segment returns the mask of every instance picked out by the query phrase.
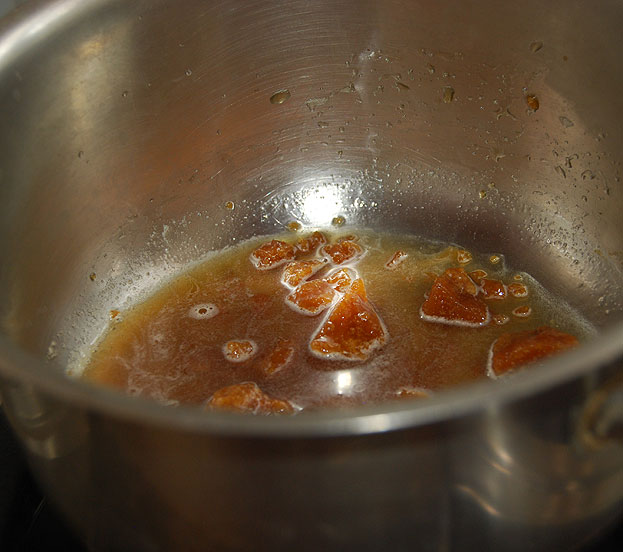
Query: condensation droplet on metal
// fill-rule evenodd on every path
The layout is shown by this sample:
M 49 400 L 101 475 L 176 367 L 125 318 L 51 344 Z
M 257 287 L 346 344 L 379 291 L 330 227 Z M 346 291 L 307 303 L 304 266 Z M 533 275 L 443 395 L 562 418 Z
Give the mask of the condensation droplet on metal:
M 574 126 L 574 123 L 568 118 L 564 116 L 560 116 L 559 119 L 561 123 L 565 128 L 569 128 Z
M 543 46 L 543 42 L 541 41 L 535 41 L 530 44 L 530 50 L 534 53 L 538 52 Z
M 270 101 L 272 104 L 279 105 L 284 103 L 291 98 L 291 92 L 287 89 L 283 89 L 276 92 L 270 97 Z
M 450 103 L 453 101 L 455 92 L 453 88 L 449 86 L 445 86 L 443 90 L 443 102 L 446 103 Z

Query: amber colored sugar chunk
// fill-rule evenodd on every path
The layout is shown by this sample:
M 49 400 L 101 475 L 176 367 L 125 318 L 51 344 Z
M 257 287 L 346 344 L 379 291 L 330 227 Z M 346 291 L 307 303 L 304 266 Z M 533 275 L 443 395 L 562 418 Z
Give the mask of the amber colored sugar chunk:
M 290 414 L 294 413 L 294 407 L 287 401 L 274 398 L 263 392 L 255 382 L 245 382 L 222 388 L 215 392 L 209 400 L 206 405 L 208 409 L 216 409 L 236 412 L 266 415 L 277 414 Z
M 224 344 L 222 349 L 225 357 L 228 361 L 237 363 L 245 361 L 253 357 L 257 350 L 257 345 L 251 340 L 231 340 Z
M 475 282 L 480 285 L 481 281 L 485 278 L 486 278 L 487 274 L 488 273 L 483 270 L 480 269 L 469 272 L 469 277 Z
M 332 286 L 323 280 L 319 279 L 303 283 L 294 290 L 291 294 L 286 297 L 286 303 L 292 308 L 298 312 L 308 315 L 315 315 L 326 309 L 332 302 L 336 293 Z
M 392 256 L 385 264 L 385 268 L 389 270 L 395 270 L 409 255 L 405 252 L 398 249 Z
M 509 293 L 514 297 L 523 298 L 528 296 L 528 288 L 524 284 L 520 283 L 511 283 L 508 287 Z
M 460 264 L 468 264 L 472 259 L 473 258 L 471 253 L 465 250 L 458 250 L 457 253 L 457 262 Z
M 290 362 L 294 354 L 294 347 L 292 341 L 283 339 L 280 339 L 273 350 L 264 363 L 264 371 L 268 376 L 280 370 Z
M 326 264 L 326 259 L 311 259 L 313 260 L 295 261 L 287 264 L 283 272 L 281 280 L 285 285 L 292 287 L 296 287 L 315 273 Z
M 427 298 L 421 308 L 421 315 L 423 319 L 434 322 L 477 327 L 486 325 L 490 319 L 490 313 L 484 301 L 478 294 L 478 288 L 463 268 L 449 268 L 442 275 L 436 278 Z
M 507 288 L 501 281 L 483 278 L 479 283 L 482 291 L 482 293 L 485 299 L 492 299 L 501 300 L 506 298 L 507 294 Z
M 356 277 L 356 273 L 351 269 L 343 268 L 335 270 L 325 277 L 324 280 L 338 292 L 343 293 L 351 286 Z
M 388 334 L 382 321 L 368 300 L 362 279 L 357 279 L 337 304 L 333 307 L 324 323 L 312 338 L 310 344 L 310 351 L 315 355 L 321 358 L 340 360 L 366 360 L 373 351 L 383 346 L 388 339 Z
M 314 231 L 311 235 L 301 239 L 297 242 L 296 247 L 296 254 L 297 258 L 313 253 L 317 250 L 320 245 L 327 243 L 327 240 L 323 233 L 318 231 Z
M 274 268 L 294 259 L 295 255 L 295 248 L 291 244 L 278 240 L 271 240 L 258 248 L 251 253 L 250 259 L 254 266 L 259 270 L 266 270 Z
M 363 250 L 361 246 L 353 241 L 345 240 L 332 244 L 325 245 L 321 249 L 321 253 L 332 261 L 334 264 L 339 265 L 351 260 L 353 260 L 360 256 L 363 252 Z
M 505 334 L 499 337 L 492 345 L 488 369 L 489 376 L 496 377 L 521 366 L 569 349 L 578 345 L 577 337 L 546 326 L 537 329 Z

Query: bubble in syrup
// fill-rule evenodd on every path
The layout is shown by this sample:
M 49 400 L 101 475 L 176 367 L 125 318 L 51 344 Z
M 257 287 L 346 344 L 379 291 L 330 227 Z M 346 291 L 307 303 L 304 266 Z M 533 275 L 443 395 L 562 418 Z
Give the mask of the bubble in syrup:
M 290 91 L 287 89 L 283 89 L 274 93 L 270 98 L 270 103 L 277 105 L 283 104 L 290 99 L 291 95 Z
M 503 325 L 509 322 L 510 321 L 510 317 L 508 315 L 504 314 L 497 314 L 492 316 L 492 318 L 493 322 L 497 325 Z
M 188 315 L 189 317 L 200 320 L 201 319 L 209 319 L 215 316 L 219 313 L 219 309 L 216 305 L 209 303 L 205 304 L 201 304 L 195 305 L 189 310 Z

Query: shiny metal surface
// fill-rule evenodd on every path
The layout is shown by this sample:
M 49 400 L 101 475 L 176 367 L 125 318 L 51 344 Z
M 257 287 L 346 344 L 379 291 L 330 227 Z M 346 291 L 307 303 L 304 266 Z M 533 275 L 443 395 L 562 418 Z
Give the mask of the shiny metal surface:
M 40 480 L 93 550 L 257 550 L 261 549 L 392 550 L 565 550 L 578 546 L 623 511 L 623 447 L 620 436 L 623 341 L 623 191 L 619 153 L 623 144 L 620 40 L 623 6 L 608 0 L 588 12 L 582 2 L 402 2 L 303 1 L 273 2 L 58 0 L 27 3 L 0 23 L 0 311 L 2 326 L 0 366 L 3 406 Z M 320 227 L 339 214 L 350 224 L 420 234 L 506 255 L 586 315 L 601 333 L 583 347 L 505 385 L 488 382 L 443 393 L 429 401 L 278 419 L 251 419 L 165 407 L 94 388 L 65 376 L 105 327 L 109 310 L 131 304 L 190 262 L 212 250 L 253 235 L 275 232 L 293 219 Z M 526 95 L 536 94 L 540 109 L 531 111 Z

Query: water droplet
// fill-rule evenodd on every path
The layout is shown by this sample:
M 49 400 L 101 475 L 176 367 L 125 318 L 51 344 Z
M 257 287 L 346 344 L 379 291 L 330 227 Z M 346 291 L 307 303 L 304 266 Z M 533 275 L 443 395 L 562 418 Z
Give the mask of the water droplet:
M 80 150 L 77 155 L 78 155 L 78 158 L 83 158 L 84 155 L 84 151 Z
M 411 88 L 409 86 L 401 82 L 396 82 L 396 88 L 397 86 L 398 90 L 405 91 L 409 90 Z
M 344 225 L 346 221 L 344 217 L 342 216 L 337 216 L 332 219 L 331 223 L 333 226 L 340 227 Z
M 497 264 L 501 261 L 501 257 L 497 255 L 491 255 L 489 259 L 489 262 L 492 264 Z
M 535 41 L 530 44 L 530 50 L 534 53 L 538 52 L 543 46 L 543 42 L 541 41 Z
M 427 66 L 428 71 L 431 75 L 435 73 L 435 68 L 432 64 L 428 63 Z
M 559 165 L 558 164 L 555 168 L 556 173 L 563 177 L 561 178 L 566 178 L 566 173 L 564 169 Z
M 487 192 L 484 190 L 480 190 L 479 195 L 480 199 L 483 199 L 487 197 Z
M 233 210 L 235 209 L 235 205 L 234 202 L 230 201 L 227 201 L 224 206 L 225 206 L 225 208 L 229 210 Z
M 449 86 L 445 86 L 443 90 L 443 102 L 446 103 L 450 103 L 453 101 L 455 92 L 453 88 Z
M 595 178 L 595 176 L 593 172 L 589 169 L 586 170 L 581 173 L 581 175 L 583 180 L 591 180 Z
M 299 232 L 302 228 L 302 224 L 300 222 L 296 221 L 292 221 L 287 224 L 287 228 L 291 231 L 295 232 Z
M 329 126 L 329 122 L 319 121 L 318 122 L 317 124 L 319 128 L 327 128 Z
M 95 272 L 94 272 L 90 274 L 89 277 L 91 281 L 95 281 L 97 276 Z
M 574 126 L 574 123 L 568 118 L 564 116 L 560 116 L 559 119 L 561 123 L 565 128 L 569 128 Z
M 282 104 L 291 98 L 291 92 L 287 89 L 283 89 L 274 93 L 270 98 L 270 102 L 277 105 Z
M 191 76 L 192 74 L 192 70 L 190 69 L 186 69 L 185 74 L 187 76 Z
M 122 92 L 122 97 L 126 98 L 127 97 L 129 92 L 126 90 Z

